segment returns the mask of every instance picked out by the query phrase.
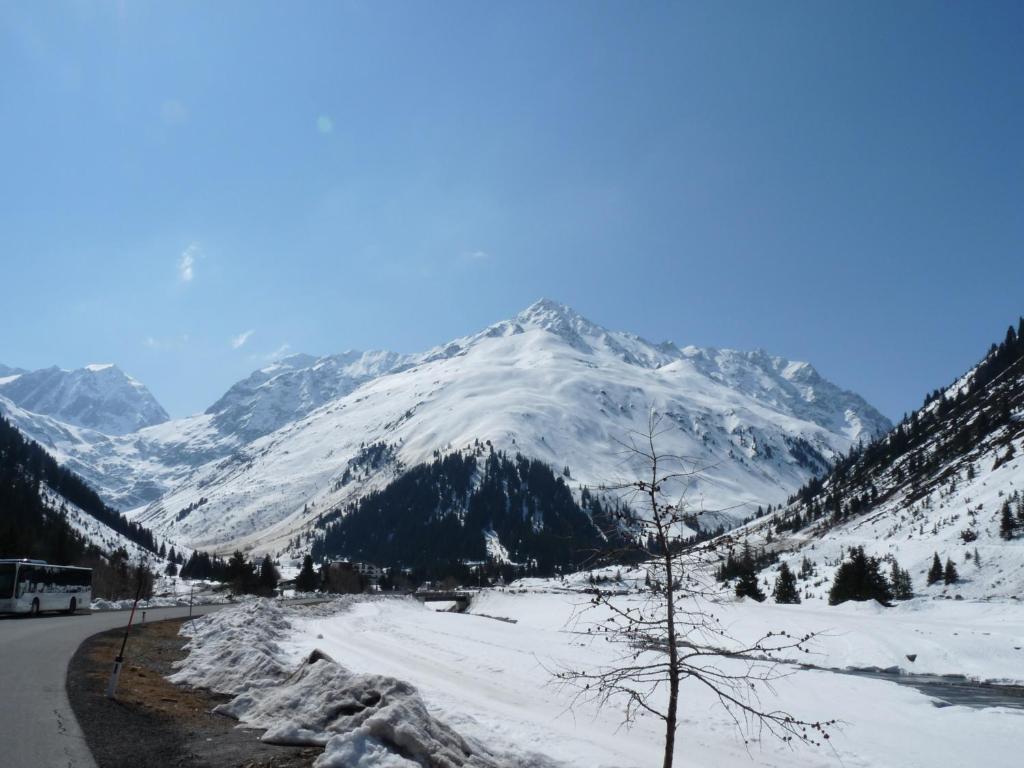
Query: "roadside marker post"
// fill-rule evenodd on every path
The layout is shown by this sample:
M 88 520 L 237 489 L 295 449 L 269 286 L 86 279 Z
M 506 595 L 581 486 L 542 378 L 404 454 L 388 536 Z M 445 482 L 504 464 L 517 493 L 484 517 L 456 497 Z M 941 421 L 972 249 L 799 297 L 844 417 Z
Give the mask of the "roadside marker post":
M 140 569 L 137 591 L 129 619 L 118 655 L 115 660 L 106 691 L 106 696 L 111 699 L 115 698 L 118 683 L 120 674 L 124 660 L 124 654 L 128 637 L 133 621 L 137 605 L 141 596 L 142 584 L 142 574 Z

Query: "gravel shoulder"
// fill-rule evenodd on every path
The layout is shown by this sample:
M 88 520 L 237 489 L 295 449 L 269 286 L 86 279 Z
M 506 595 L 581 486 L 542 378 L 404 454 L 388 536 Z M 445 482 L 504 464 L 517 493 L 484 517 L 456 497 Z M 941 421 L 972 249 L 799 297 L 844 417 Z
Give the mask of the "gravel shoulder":
M 186 656 L 183 646 L 187 640 L 178 634 L 182 619 L 152 622 L 131 631 L 115 701 L 106 698 L 104 693 L 112 666 L 123 636 L 123 630 L 113 630 L 96 635 L 83 642 L 68 665 L 66 687 L 71 706 L 99 768 L 160 768 L 187 766 L 206 768 L 308 768 L 322 751 L 318 748 L 301 748 L 270 745 L 259 742 L 260 731 L 239 727 L 235 721 L 210 711 L 229 697 L 168 682 L 164 677 L 173 671 L 171 663 Z

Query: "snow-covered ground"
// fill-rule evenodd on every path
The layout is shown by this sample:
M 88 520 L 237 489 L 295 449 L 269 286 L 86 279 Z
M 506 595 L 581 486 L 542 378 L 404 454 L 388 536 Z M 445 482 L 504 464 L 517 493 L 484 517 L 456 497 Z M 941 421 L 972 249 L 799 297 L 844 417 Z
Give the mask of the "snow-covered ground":
M 621 709 L 572 702 L 570 692 L 552 683 L 552 672 L 570 665 L 600 666 L 613 660 L 622 649 L 570 631 L 586 595 L 536 585 L 525 591 L 486 591 L 476 598 L 468 615 L 433 611 L 408 598 L 349 599 L 342 605 L 287 611 L 264 601 L 201 620 L 194 651 L 176 679 L 241 694 L 227 710 L 253 725 L 270 728 L 270 739 L 329 745 L 322 765 L 412 766 L 387 748 L 389 728 L 405 718 L 420 744 L 436 728 L 446 739 L 457 733 L 474 757 L 452 765 L 650 766 L 660 764 L 661 723 L 652 717 L 641 718 L 629 729 L 621 727 Z M 826 747 L 796 749 L 748 733 L 746 743 L 708 689 L 684 683 L 676 766 L 912 766 L 1015 765 L 1024 718 L 1021 709 L 942 706 L 915 689 L 889 682 L 829 672 L 797 669 L 761 695 L 766 705 L 778 704 L 799 718 L 841 720 Z M 817 604 L 781 606 L 743 601 L 720 607 L 719 616 L 735 637 L 752 637 L 768 630 L 824 631 L 812 656 L 799 659 L 823 667 L 897 667 L 919 673 L 959 673 L 985 680 L 1024 680 L 1024 606 L 1011 602 L 976 603 L 921 599 L 890 610 L 864 603 L 831 608 Z M 390 685 L 409 706 L 383 713 L 383 704 L 368 703 Z M 373 726 L 330 742 L 357 710 Z M 338 663 L 303 663 L 317 649 Z M 625 594 L 616 599 L 628 603 L 639 598 Z
M 863 547 L 867 554 L 885 560 L 893 558 L 911 574 L 915 595 L 970 600 L 1024 598 L 1024 536 L 1006 540 L 1000 536 L 1001 507 L 1014 493 L 1024 493 L 1024 441 L 1016 442 L 1017 457 L 993 468 L 1006 450 L 1005 442 L 999 439 L 968 461 L 957 460 L 937 473 L 951 472 L 947 481 L 918 498 L 910 498 L 905 488 L 867 513 L 831 527 L 825 519 L 794 534 L 780 534 L 773 532 L 773 518 L 763 518 L 731 533 L 732 537 L 758 548 L 768 546 L 766 537 L 771 531 L 774 540 L 771 545 L 797 574 L 805 557 L 814 565 L 814 575 L 799 582 L 803 600 L 826 601 L 837 565 L 847 556 L 850 547 Z M 951 558 L 960 576 L 958 583 L 927 585 L 927 571 L 936 553 L 942 563 Z M 773 584 L 779 568 L 775 566 L 761 573 L 768 584 Z M 890 566 L 884 565 L 883 572 L 888 576 Z

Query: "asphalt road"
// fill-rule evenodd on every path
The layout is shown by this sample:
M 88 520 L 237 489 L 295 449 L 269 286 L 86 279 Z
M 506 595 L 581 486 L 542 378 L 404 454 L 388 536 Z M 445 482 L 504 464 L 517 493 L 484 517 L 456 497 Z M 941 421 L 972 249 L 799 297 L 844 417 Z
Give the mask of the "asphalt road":
M 80 644 L 94 634 L 127 625 L 129 611 L 112 611 L 70 616 L 45 614 L 38 618 L 0 616 L 0 764 L 6 768 L 97 768 L 70 707 L 65 687 L 65 680 L 68 663 Z M 146 622 L 189 615 L 187 607 L 146 609 Z M 199 606 L 192 609 L 195 616 L 223 606 Z M 126 654 L 126 663 L 130 663 L 131 645 L 130 639 Z M 141 617 L 141 610 L 136 616 L 137 622 Z

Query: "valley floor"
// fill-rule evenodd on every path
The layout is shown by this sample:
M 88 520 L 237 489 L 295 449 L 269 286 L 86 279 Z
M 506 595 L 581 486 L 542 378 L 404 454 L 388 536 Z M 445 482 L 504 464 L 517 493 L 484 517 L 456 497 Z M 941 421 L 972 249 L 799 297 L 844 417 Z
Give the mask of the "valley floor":
M 552 672 L 569 665 L 599 665 L 612 659 L 618 650 L 567 630 L 585 595 L 535 590 L 522 593 L 487 591 L 474 600 L 470 614 L 441 613 L 404 599 L 357 602 L 341 613 L 295 619 L 281 649 L 297 664 L 316 647 L 352 671 L 393 676 L 417 686 L 431 713 L 469 738 L 507 754 L 539 753 L 564 766 L 660 766 L 661 725 L 652 717 L 642 718 L 629 729 L 621 727 L 621 710 L 581 704 L 571 708 L 570 694 L 552 683 Z M 887 681 L 794 667 L 794 674 L 776 684 L 777 702 L 765 699 L 804 719 L 838 719 L 844 723 L 823 748 L 790 747 L 751 734 L 747 745 L 726 713 L 716 704 L 711 693 L 692 683 L 684 686 L 676 766 L 850 766 L 939 768 L 983 763 L 990 768 L 1018 764 L 1024 709 L 945 706 L 912 688 Z M 960 674 L 977 679 L 1020 682 L 1024 675 L 1024 606 L 1014 601 L 987 603 L 919 600 L 890 609 L 865 604 L 784 606 L 743 602 L 721 607 L 719 616 L 735 636 L 748 637 L 773 629 L 825 632 L 812 656 L 800 660 L 823 668 L 894 667 L 913 673 Z M 515 624 L 489 617 L 513 618 Z

